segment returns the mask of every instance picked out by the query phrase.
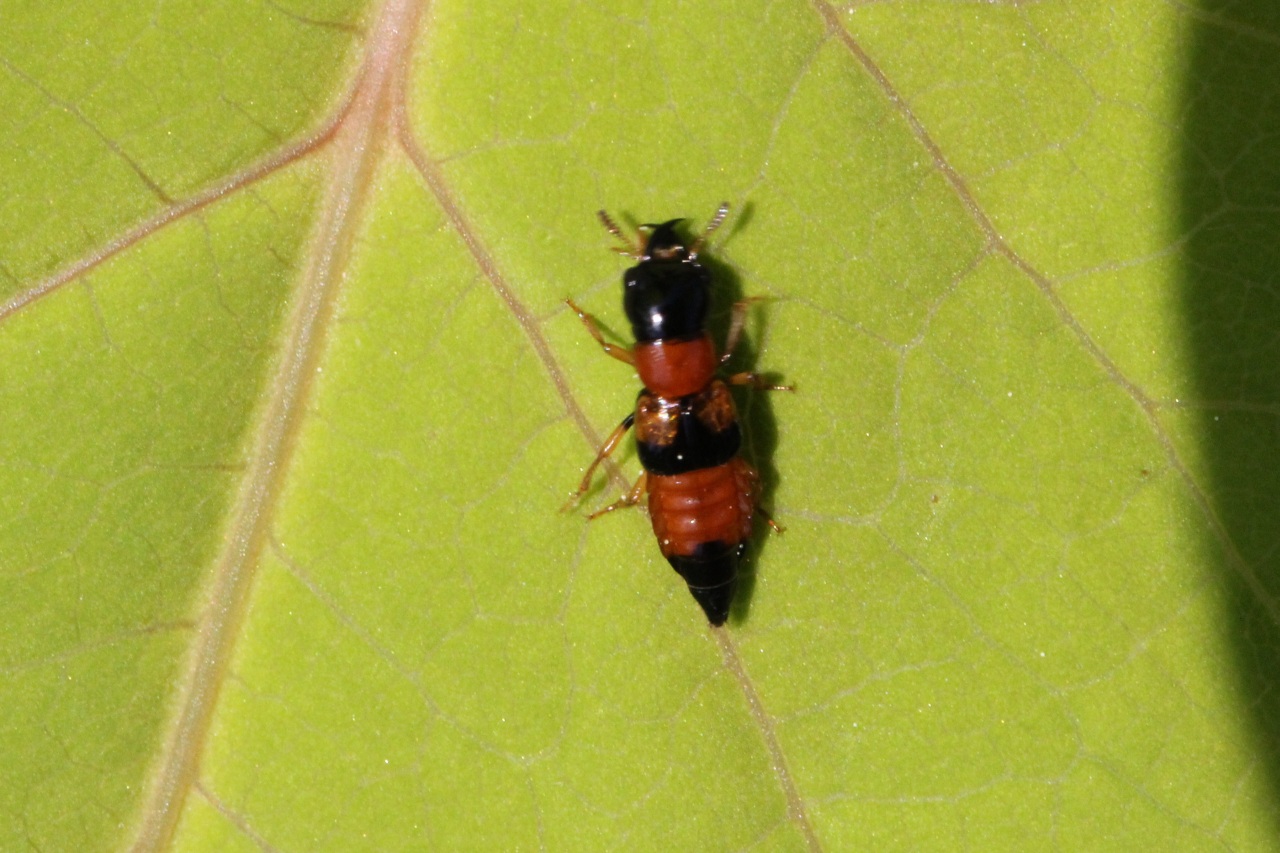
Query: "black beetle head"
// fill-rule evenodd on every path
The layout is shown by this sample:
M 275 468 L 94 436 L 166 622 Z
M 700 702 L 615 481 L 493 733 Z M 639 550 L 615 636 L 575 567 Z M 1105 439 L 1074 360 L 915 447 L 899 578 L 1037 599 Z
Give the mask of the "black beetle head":
M 641 261 L 624 273 L 624 307 L 631 324 L 636 342 L 693 338 L 704 332 L 710 292 L 710 274 L 692 256 L 674 227 L 683 220 L 677 219 L 645 228 L 652 228 Z
M 685 260 L 688 256 L 688 251 L 676 228 L 684 219 L 675 219 L 659 224 L 647 224 L 639 227 L 651 231 L 646 241 L 643 259 L 672 260 Z

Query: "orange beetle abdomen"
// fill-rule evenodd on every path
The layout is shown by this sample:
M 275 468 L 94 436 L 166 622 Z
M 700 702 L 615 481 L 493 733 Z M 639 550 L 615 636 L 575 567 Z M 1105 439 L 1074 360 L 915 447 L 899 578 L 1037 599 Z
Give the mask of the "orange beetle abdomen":
M 759 478 L 754 469 L 738 456 L 723 464 L 672 475 L 648 474 L 649 506 L 652 524 L 663 554 L 686 582 L 690 592 L 714 625 L 721 625 L 727 620 L 735 592 L 739 562 L 750 536 Z
M 749 540 L 758 488 L 758 477 L 754 469 L 742 458 L 736 457 L 723 465 L 672 475 L 648 475 L 649 508 L 654 530 L 664 557 L 693 555 L 701 546 L 718 541 L 733 548 Z

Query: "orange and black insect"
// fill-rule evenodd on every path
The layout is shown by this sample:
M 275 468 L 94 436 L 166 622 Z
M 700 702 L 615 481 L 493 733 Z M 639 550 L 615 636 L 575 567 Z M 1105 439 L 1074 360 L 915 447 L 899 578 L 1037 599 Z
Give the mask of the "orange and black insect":
M 618 251 L 639 261 L 624 273 L 624 307 L 637 342 L 630 348 L 606 342 L 592 318 L 570 300 L 569 304 L 607 354 L 635 368 L 643 384 L 633 413 L 628 414 L 600 448 L 566 510 L 588 490 L 596 467 L 615 450 L 628 430 L 635 426 L 638 455 L 645 471 L 623 498 L 589 516 L 593 519 L 617 509 L 637 504 L 647 489 L 651 521 L 663 555 L 683 578 L 712 625 L 722 625 L 727 619 L 736 588 L 738 566 L 750 538 L 760 490 L 757 471 L 740 456 L 741 432 L 733 399 L 725 380 L 716 377 L 719 366 L 728 360 L 740 336 L 751 299 L 733 306 L 725 351 L 719 354 L 706 327 L 711 285 L 710 272 L 698 262 L 699 250 L 728 214 L 728 204 L 722 204 L 702 235 L 688 248 L 676 230 L 682 219 L 639 227 L 641 242 L 631 243 L 604 210 L 597 214 L 605 227 L 628 247 Z M 792 390 L 787 386 L 770 385 L 756 374 L 744 372 L 727 377 L 727 383 L 772 390 Z

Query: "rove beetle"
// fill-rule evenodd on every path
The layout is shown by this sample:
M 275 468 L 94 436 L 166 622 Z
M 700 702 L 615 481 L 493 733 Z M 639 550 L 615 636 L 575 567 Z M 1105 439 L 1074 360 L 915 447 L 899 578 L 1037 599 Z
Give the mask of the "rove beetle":
M 597 213 L 602 225 L 626 246 L 615 250 L 638 261 L 624 273 L 624 307 L 637 342 L 630 348 L 606 342 L 593 319 L 570 300 L 566 300 L 607 355 L 634 367 L 643 383 L 635 408 L 604 442 L 564 510 L 571 509 L 588 489 L 597 466 L 615 450 L 628 430 L 635 426 L 638 456 L 644 471 L 632 488 L 617 501 L 590 515 L 589 520 L 638 503 L 647 489 L 650 518 L 663 555 L 687 583 L 690 591 L 714 627 L 726 622 L 737 585 L 738 566 L 750 538 L 760 490 L 758 472 L 740 456 L 741 434 L 735 406 L 726 381 L 716 377 L 717 369 L 728 360 L 741 335 L 748 307 L 760 298 L 739 301 L 733 306 L 725 351 L 719 355 L 705 325 L 710 301 L 711 273 L 696 260 L 704 243 L 726 218 L 730 206 L 724 202 L 693 245 L 687 248 L 675 229 L 683 219 L 638 226 L 637 242 L 632 243 L 603 209 Z M 727 383 L 767 390 L 794 390 L 789 386 L 770 385 L 755 373 L 743 372 L 727 377 Z M 782 529 L 768 518 L 769 525 L 780 533 Z

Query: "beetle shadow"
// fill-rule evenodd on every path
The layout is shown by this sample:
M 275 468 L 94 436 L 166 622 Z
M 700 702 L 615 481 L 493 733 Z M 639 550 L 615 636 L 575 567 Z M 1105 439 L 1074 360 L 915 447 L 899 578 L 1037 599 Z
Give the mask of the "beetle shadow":
M 759 557 L 769 545 L 773 534 L 766 520 L 766 513 L 771 516 L 772 500 L 779 478 L 772 460 L 779 439 L 773 402 L 782 393 L 738 386 L 731 386 L 743 431 L 743 456 L 758 472 L 760 479 L 759 511 L 756 516 L 751 544 L 739 567 L 738 589 L 730 612 L 733 623 L 746 621 L 757 580 Z M 713 309 L 708 319 L 708 327 L 718 346 L 723 347 L 728 332 L 732 305 L 746 297 L 741 276 L 730 266 L 714 255 L 700 254 L 697 260 L 711 272 Z M 722 373 L 726 375 L 746 371 L 757 372 L 772 384 L 783 384 L 791 378 L 758 362 L 758 340 L 768 323 L 770 302 L 765 300 L 749 308 L 741 337 Z M 732 237 L 750 221 L 754 205 L 748 203 L 734 220 L 728 236 Z

